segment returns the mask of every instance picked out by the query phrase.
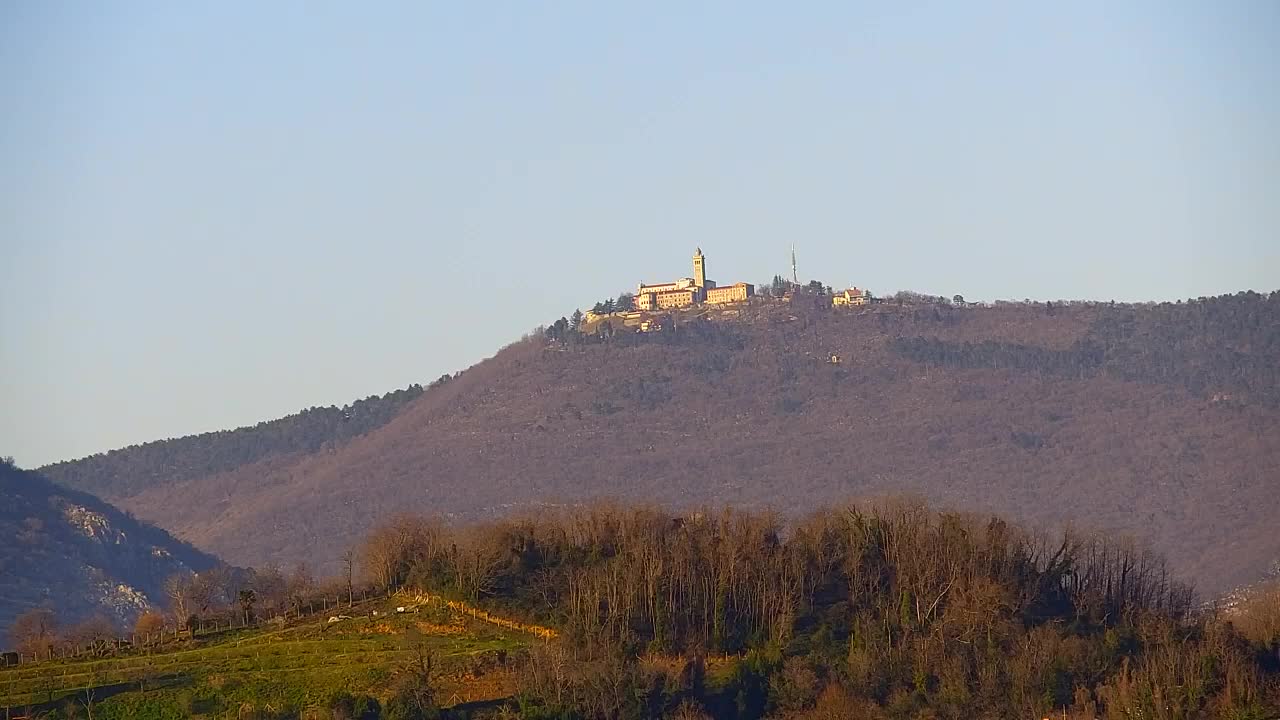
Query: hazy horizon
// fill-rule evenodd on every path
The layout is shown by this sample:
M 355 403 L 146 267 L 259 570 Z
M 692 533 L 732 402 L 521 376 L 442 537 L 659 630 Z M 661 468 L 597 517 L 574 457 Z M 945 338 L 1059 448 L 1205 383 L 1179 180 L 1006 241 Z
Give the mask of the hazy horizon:
M 796 245 L 802 281 L 991 299 L 1160 301 L 1280 287 L 1280 81 L 1280 5 L 1260 3 L 1089 3 L 1056 8 L 1003 5 L 780 8 L 666 5 L 633 10 L 569 4 L 486 13 L 478 7 L 360 6 L 174 6 L 128 2 L 109 6 L 33 4 L 0 8 L 0 87 L 9 102 L 0 123 L 0 288 L 0 452 L 29 467 L 137 443 L 244 425 L 388 391 L 470 366 L 530 329 L 636 285 L 687 275 L 693 247 L 702 246 L 712 279 L 758 283 L 788 272 L 790 247 Z

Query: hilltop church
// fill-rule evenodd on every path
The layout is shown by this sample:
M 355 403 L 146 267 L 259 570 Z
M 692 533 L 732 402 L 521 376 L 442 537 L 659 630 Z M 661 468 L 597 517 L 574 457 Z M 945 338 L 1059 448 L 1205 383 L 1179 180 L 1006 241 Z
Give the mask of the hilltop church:
M 744 301 L 754 295 L 754 285 L 741 282 L 719 288 L 713 280 L 707 280 L 705 258 L 699 247 L 693 257 L 693 277 L 682 278 L 673 282 L 648 285 L 641 283 L 635 295 L 634 306 L 637 310 L 646 311 L 685 307 L 700 303 L 713 304 L 720 304 Z

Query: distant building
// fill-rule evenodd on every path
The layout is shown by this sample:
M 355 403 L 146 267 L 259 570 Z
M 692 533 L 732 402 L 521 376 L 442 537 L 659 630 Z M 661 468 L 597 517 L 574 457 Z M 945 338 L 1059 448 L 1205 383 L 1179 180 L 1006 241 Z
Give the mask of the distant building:
M 754 295 L 754 286 L 745 282 L 723 287 L 717 287 L 716 283 L 706 277 L 705 257 L 699 247 L 693 257 L 693 277 L 682 278 L 672 282 L 656 284 L 640 284 L 635 295 L 634 304 L 637 310 L 650 311 L 686 307 L 701 303 L 720 304 L 744 301 Z
M 720 304 L 745 301 L 754 294 L 754 285 L 747 283 L 740 282 L 730 286 L 708 288 L 705 292 L 705 302 L 709 304 Z
M 863 289 L 854 287 L 845 290 L 832 296 L 832 306 L 854 306 L 865 305 L 869 303 L 871 299 L 870 293 Z
M 641 332 L 651 332 L 660 331 L 670 324 L 670 317 L 667 315 L 656 315 L 644 318 L 639 323 L 638 327 Z
M 681 286 L 676 283 L 657 285 L 640 285 L 634 299 L 635 307 L 641 310 L 649 311 L 689 306 L 698 302 L 700 296 L 699 289 L 694 286 Z

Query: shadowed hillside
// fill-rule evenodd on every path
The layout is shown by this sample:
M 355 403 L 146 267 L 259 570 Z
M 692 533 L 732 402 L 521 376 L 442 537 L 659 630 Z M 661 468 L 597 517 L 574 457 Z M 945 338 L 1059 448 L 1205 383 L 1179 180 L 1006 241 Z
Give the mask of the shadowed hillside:
M 400 510 L 418 510 L 462 518 L 491 516 L 518 507 L 616 497 L 682 506 L 725 503 L 798 512 L 851 496 L 917 493 L 939 504 L 1009 514 L 1034 527 L 1057 527 L 1066 522 L 1130 533 L 1168 553 L 1174 570 L 1210 593 L 1258 578 L 1280 554 L 1274 519 L 1280 512 L 1280 441 L 1276 357 L 1280 357 L 1280 295 L 1242 294 L 1190 303 L 1141 306 L 1012 304 L 980 309 L 923 304 L 838 310 L 802 293 L 791 303 L 759 301 L 735 311 L 685 315 L 663 333 L 517 343 L 417 399 L 384 426 L 339 446 L 302 456 L 280 455 L 208 475 L 154 476 L 109 498 L 238 564 L 297 560 L 332 561 L 374 522 Z
M 98 614 L 117 624 L 131 623 L 144 609 L 163 602 L 162 583 L 171 574 L 186 570 L 202 571 L 215 565 L 216 559 L 176 540 L 163 530 L 143 523 L 88 494 L 59 487 L 34 472 L 20 470 L 6 462 L 0 464 L 0 582 L 0 628 L 8 629 L 18 614 L 42 605 L 55 610 L 60 620 L 70 623 Z M 8 647 L 2 632 L 0 646 Z

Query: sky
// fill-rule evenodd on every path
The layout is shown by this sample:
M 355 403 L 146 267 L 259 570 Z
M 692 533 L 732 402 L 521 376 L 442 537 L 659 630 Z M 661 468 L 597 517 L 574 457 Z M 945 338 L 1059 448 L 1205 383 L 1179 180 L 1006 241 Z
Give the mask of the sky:
M 0 451 L 27 468 L 150 440 L 233 427 L 384 392 L 470 366 L 531 329 L 645 282 L 687 276 L 694 247 L 702 247 L 712 279 L 760 283 L 786 271 L 794 244 L 801 277 L 886 294 L 902 289 L 980 299 L 1168 300 L 1280 286 L 1280 3 L 1273 2 L 641 3 L 18 2 L 0 3 Z

